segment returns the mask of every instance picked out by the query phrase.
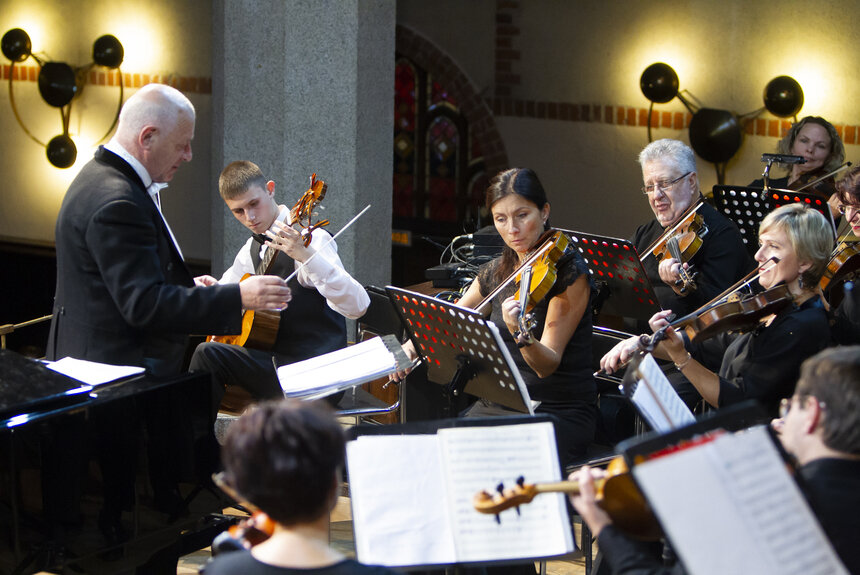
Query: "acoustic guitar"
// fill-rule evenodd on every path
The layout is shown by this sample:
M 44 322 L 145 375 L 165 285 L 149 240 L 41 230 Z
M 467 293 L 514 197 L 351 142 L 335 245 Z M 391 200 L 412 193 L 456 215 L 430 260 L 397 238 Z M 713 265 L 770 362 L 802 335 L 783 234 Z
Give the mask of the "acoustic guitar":
M 280 312 L 269 310 L 247 310 L 243 313 L 242 324 L 242 332 L 237 335 L 211 335 L 207 337 L 207 341 L 241 346 L 266 351 L 271 351 L 275 344 L 280 324 Z M 279 250 L 270 247 L 265 252 L 261 261 L 254 274 L 247 273 L 242 276 L 240 282 L 254 275 L 268 275 L 272 267 Z

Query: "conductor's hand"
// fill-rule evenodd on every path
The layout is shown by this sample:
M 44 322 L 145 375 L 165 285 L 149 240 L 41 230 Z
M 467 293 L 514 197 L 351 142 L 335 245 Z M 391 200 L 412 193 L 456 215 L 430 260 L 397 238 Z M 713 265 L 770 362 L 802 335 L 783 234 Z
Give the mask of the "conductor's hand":
M 580 490 L 579 494 L 569 496 L 571 503 L 587 524 L 595 537 L 608 525 L 612 524 L 612 518 L 598 505 L 594 480 L 606 474 L 603 470 L 591 469 L 587 464 L 572 474 L 568 478 L 579 483 Z
M 634 336 L 616 344 L 610 351 L 601 358 L 600 365 L 601 369 L 607 374 L 611 374 L 625 365 L 636 352 L 637 354 L 639 347 L 639 336 Z
M 202 275 L 194 278 L 193 279 L 196 286 L 201 286 L 201 287 L 217 285 L 219 280 L 209 275 Z
M 291 293 L 284 280 L 280 277 L 267 275 L 255 275 L 239 283 L 243 310 L 272 310 L 279 311 L 286 308 L 288 303 L 291 299 Z

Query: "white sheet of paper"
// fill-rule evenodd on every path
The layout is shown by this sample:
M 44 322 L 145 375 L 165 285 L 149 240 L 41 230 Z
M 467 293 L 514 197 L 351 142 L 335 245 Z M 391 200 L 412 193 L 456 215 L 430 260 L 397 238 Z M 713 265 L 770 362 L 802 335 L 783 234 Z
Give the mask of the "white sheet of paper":
M 496 523 L 495 516 L 474 511 L 472 497 L 480 490 L 492 490 L 500 482 L 511 487 L 521 474 L 527 483 L 558 481 L 560 476 L 553 425 L 548 422 L 528 424 L 440 429 L 438 434 L 443 452 L 442 461 L 449 488 L 448 504 L 457 556 L 460 562 L 473 562 L 559 555 L 572 551 L 574 547 L 564 495 L 559 493 L 540 494 L 530 504 L 521 506 L 519 516 L 514 509 L 500 513 L 500 522 Z
M 806 575 L 847 574 L 798 488 L 786 470 L 785 465 L 763 426 L 742 432 L 724 435 L 711 442 L 686 449 L 634 466 L 633 473 L 688 571 L 700 575 L 723 575 L 727 573 L 754 573 L 762 575 Z
M 641 377 L 632 398 L 634 404 L 649 423 L 655 431 L 666 432 L 695 422 L 695 417 L 671 385 L 651 354 L 646 354 L 638 366 L 638 370 Z
M 333 352 L 279 367 L 277 372 L 280 383 L 285 395 L 289 397 L 299 397 L 329 388 L 338 388 L 356 382 L 365 382 L 385 376 L 396 368 L 396 359 L 380 338 L 377 337 Z
M 353 523 L 357 558 L 362 563 L 395 566 L 429 565 L 456 562 L 453 539 L 445 501 L 447 497 L 441 467 L 440 453 L 437 435 L 374 435 L 361 437 L 347 443 L 347 455 Z
M 44 362 L 47 368 L 92 386 L 108 383 L 123 378 L 143 373 L 145 368 L 132 366 L 119 366 L 66 357 L 53 362 Z

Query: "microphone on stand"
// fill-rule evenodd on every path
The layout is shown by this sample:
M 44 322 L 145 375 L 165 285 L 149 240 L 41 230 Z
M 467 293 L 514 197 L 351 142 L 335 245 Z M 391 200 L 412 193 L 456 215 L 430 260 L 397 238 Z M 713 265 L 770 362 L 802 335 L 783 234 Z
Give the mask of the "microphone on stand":
M 776 162 L 784 164 L 801 164 L 806 163 L 807 160 L 803 156 L 795 155 L 762 153 L 761 162 Z

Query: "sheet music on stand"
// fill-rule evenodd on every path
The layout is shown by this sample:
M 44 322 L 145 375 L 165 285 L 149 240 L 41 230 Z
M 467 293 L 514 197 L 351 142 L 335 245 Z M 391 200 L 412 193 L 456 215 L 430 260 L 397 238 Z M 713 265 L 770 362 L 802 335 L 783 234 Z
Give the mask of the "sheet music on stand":
M 710 426 L 707 430 L 698 423 L 686 429 L 687 440 L 680 441 L 671 434 L 647 439 L 649 456 L 642 447 L 623 447 L 627 461 L 633 461 L 644 457 L 645 461 L 632 466 L 633 477 L 659 520 L 666 535 L 688 572 L 700 575 L 722 575 L 726 573 L 754 573 L 764 575 L 806 575 L 847 574 L 800 490 L 789 474 L 785 461 L 766 425 L 761 425 L 733 433 Z
M 497 483 L 513 484 L 520 475 L 530 482 L 558 481 L 561 477 L 553 424 L 549 416 L 517 416 L 449 419 L 380 426 L 362 425 L 350 429 L 351 440 L 347 442 L 347 465 L 357 557 L 360 562 L 395 567 L 413 567 L 518 562 L 565 554 L 575 550 L 564 494 L 546 494 L 520 509 L 520 515 L 512 510 L 503 512 L 498 523 L 493 515 L 480 513 L 472 507 L 475 492 L 493 488 Z
M 600 311 L 604 313 L 646 321 L 661 309 L 658 301 L 635 248 L 630 241 L 621 239 L 567 230 L 562 230 L 571 240 L 571 244 L 577 248 L 585 260 L 595 282 L 605 284 L 609 291 L 609 297 L 604 303 Z
M 406 355 L 395 335 L 386 335 L 379 337 L 375 337 L 354 345 L 306 360 L 285 365 L 277 368 L 278 379 L 286 397 L 307 400 L 317 399 L 382 377 L 415 365 Z
M 386 290 L 414 345 L 427 365 L 429 379 L 438 382 L 450 382 L 457 393 L 464 392 L 523 413 L 534 414 L 534 408 L 525 384 L 495 325 L 481 316 L 479 312 L 404 289 L 387 286 Z
M 656 432 L 667 432 L 696 422 L 696 418 L 669 382 L 667 378 L 651 354 L 648 353 L 631 363 L 632 369 L 628 369 L 620 386 L 621 390 L 631 401 L 643 417 Z
M 725 185 L 714 185 L 713 190 L 713 201 L 717 210 L 736 224 L 750 255 L 754 255 L 758 248 L 758 231 L 760 223 L 768 213 L 783 205 L 796 202 L 803 203 L 822 213 L 831 224 L 835 236 L 836 228 L 832 214 L 826 201 L 817 195 L 801 192 L 772 188 L 765 194 L 763 188 Z

